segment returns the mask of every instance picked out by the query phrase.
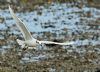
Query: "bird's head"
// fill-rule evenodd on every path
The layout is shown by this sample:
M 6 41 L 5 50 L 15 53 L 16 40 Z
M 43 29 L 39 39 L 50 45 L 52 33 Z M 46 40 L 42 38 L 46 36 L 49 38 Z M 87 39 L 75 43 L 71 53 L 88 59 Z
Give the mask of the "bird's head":
M 42 44 L 40 41 L 36 40 L 36 43 L 41 44 Z

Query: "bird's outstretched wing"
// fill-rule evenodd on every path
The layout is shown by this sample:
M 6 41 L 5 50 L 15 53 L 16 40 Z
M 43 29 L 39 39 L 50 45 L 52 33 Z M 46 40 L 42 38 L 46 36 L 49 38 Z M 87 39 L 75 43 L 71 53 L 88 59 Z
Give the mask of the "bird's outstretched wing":
M 63 45 L 70 45 L 74 44 L 73 40 L 72 42 L 69 42 L 61 43 L 49 41 L 38 41 L 41 43 L 48 44 L 52 44 Z
M 37 40 L 35 39 L 34 39 L 28 30 L 28 29 L 24 23 L 16 16 L 10 6 L 9 5 L 9 9 L 12 16 L 16 22 L 17 27 L 19 28 L 23 35 L 25 39 L 26 40 L 30 40 L 32 39 Z M 74 44 L 74 42 L 70 42 L 60 43 L 49 41 L 38 41 L 39 43 L 50 44 L 65 45 L 70 45 Z
M 9 9 L 11 14 L 13 18 L 16 22 L 17 27 L 19 28 L 23 35 L 25 39 L 25 40 L 29 40 L 34 39 L 28 30 L 27 26 L 16 16 L 10 6 L 9 5 Z

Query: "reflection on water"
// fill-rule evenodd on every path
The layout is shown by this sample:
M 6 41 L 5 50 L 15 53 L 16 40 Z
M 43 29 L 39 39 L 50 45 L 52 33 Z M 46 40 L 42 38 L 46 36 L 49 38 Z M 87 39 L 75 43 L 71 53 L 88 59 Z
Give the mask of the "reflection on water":
M 86 52 L 93 50 L 95 53 L 97 50 L 98 54 L 100 51 L 100 47 L 98 47 L 96 48 L 97 45 L 100 45 L 100 26 L 98 25 L 100 22 L 100 10 L 99 10 L 95 8 L 89 8 L 84 6 L 82 9 L 80 9 L 76 7 L 70 7 L 65 4 L 53 4 L 47 8 L 42 6 L 37 9 L 36 11 L 20 13 L 16 13 L 17 16 L 20 17 L 23 22 L 27 25 L 30 32 L 32 33 L 33 37 L 37 38 L 41 40 L 46 40 L 57 39 L 61 39 L 65 41 L 73 41 L 76 43 L 70 47 L 68 46 L 63 47 L 63 49 L 68 49 L 67 53 L 71 53 L 75 51 L 80 54 L 84 56 Z M 10 14 L 8 9 L 4 10 L 0 10 L 0 16 L 4 18 L 5 19 L 3 23 L 0 23 L 0 40 L 4 41 L 6 43 L 4 44 L 0 44 L 1 45 L 0 48 L 2 49 L 9 48 L 13 48 L 13 46 L 16 46 L 16 42 L 15 39 L 20 36 L 21 37 L 22 37 L 21 33 L 17 27 L 16 28 L 15 22 L 12 18 Z M 41 50 L 39 51 L 40 53 L 33 54 L 32 54 L 30 58 L 30 53 L 28 56 L 24 55 L 21 61 L 28 62 L 35 62 L 41 60 L 43 60 L 49 58 L 56 57 L 56 55 L 54 55 L 51 53 L 45 52 L 49 49 L 43 48 L 44 52 L 41 53 Z M 92 48 L 87 51 L 86 46 L 92 46 Z M 8 36 L 9 38 L 9 39 L 7 38 Z M 37 54 L 39 55 L 37 56 L 36 54 Z M 27 52 L 26 54 L 28 54 Z

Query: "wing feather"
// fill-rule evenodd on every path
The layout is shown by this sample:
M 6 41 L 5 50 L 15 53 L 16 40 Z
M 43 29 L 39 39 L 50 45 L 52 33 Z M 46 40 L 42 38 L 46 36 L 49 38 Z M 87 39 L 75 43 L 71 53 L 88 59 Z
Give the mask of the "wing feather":
M 11 14 L 13 18 L 16 22 L 17 27 L 18 27 L 23 35 L 25 40 L 29 40 L 33 38 L 29 31 L 28 30 L 27 26 L 16 16 L 10 6 L 9 5 L 9 9 Z
M 70 45 L 74 44 L 73 40 L 72 42 L 69 42 L 61 43 L 49 41 L 38 41 L 41 43 L 48 44 L 52 44 L 63 45 Z

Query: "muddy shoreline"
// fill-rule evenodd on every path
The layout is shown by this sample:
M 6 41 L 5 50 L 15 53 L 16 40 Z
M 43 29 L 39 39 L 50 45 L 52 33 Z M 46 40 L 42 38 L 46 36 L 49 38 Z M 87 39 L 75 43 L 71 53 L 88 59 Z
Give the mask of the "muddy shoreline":
M 0 23 L 0 72 L 96 72 L 100 71 L 100 25 L 99 18 L 100 20 L 100 11 L 99 9 L 83 6 L 82 9 L 81 9 L 77 7 L 71 7 L 71 5 L 65 4 L 53 4 L 51 5 L 46 7 L 46 5 L 37 7 L 36 10 L 24 11 L 26 12 L 24 12 L 19 9 L 18 8 L 19 11 L 17 12 L 16 8 L 12 7 L 15 11 L 17 16 L 18 16 L 26 23 L 28 27 L 30 32 L 31 32 L 32 36 L 40 40 L 50 40 L 52 41 L 56 39 L 57 40 L 60 42 L 71 41 L 75 41 L 75 44 L 71 46 L 44 46 L 46 45 L 42 46 L 44 47 L 38 46 L 36 50 L 35 49 L 29 50 L 24 50 L 17 44 L 16 39 L 18 38 L 23 39 L 23 37 L 21 33 L 17 27 L 16 28 L 15 22 L 12 18 L 10 14 L 8 9 L 1 10 L 0 14 L 2 22 L 1 20 Z

